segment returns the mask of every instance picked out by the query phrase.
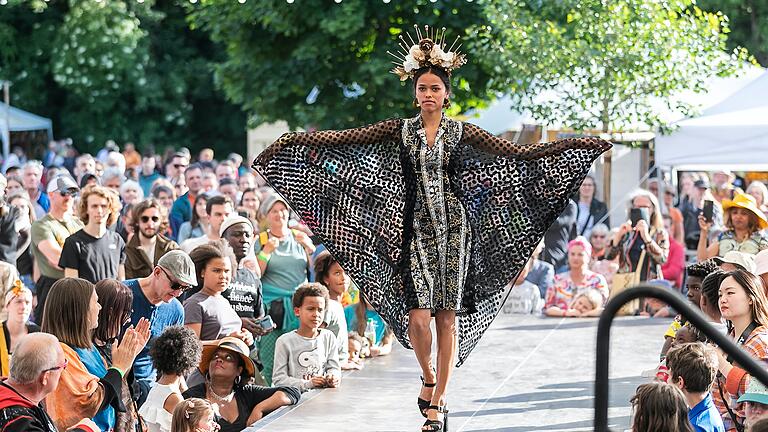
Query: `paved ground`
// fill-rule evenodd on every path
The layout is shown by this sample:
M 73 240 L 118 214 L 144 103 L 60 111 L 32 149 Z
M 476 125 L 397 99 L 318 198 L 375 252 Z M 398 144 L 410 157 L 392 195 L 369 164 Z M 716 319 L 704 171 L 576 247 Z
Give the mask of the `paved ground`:
M 568 319 L 519 316 L 501 316 L 494 323 L 465 364 L 455 372 L 449 395 L 450 430 L 468 432 L 591 431 L 593 422 L 594 350 L 597 319 Z M 419 388 L 419 372 L 412 353 L 398 345 L 391 356 L 370 360 L 364 370 L 345 373 L 341 388 L 306 393 L 299 405 L 273 413 L 247 431 L 418 431 L 423 421 L 414 404 Z M 670 321 L 635 318 L 617 319 L 612 333 L 610 406 L 609 417 L 612 430 L 622 431 L 629 427 L 629 399 L 638 385 L 648 380 L 639 374 L 656 366 L 663 333 Z

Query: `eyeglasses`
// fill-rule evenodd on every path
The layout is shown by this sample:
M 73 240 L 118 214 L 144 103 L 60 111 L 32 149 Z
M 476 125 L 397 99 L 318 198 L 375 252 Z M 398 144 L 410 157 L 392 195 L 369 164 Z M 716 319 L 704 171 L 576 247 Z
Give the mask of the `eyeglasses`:
M 68 359 L 65 358 L 64 363 L 61 365 L 46 369 L 42 371 L 43 373 L 46 372 L 50 371 L 59 370 L 57 369 L 65 370 L 68 364 Z
M 590 237 L 595 238 L 605 238 L 606 236 L 607 235 L 594 234 Z
M 171 290 L 173 291 L 180 290 L 182 293 L 192 288 L 193 287 L 189 285 L 185 285 L 177 281 L 173 281 L 170 276 L 166 271 L 166 270 L 161 267 L 159 267 L 163 272 L 171 284 Z
M 188 165 L 184 164 L 174 164 L 173 167 L 177 169 L 183 168 L 187 168 Z
M 150 221 L 151 219 L 153 222 L 157 222 L 161 219 L 157 216 L 151 216 L 153 217 L 145 216 L 141 216 L 140 219 L 142 223 L 146 223 Z

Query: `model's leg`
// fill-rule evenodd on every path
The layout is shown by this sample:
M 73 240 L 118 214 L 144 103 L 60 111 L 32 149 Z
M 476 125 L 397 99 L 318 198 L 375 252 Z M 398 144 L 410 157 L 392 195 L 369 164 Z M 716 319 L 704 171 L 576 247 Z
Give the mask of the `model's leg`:
M 432 405 L 445 406 L 445 399 L 447 387 L 452 373 L 457 345 L 456 312 L 451 310 L 441 310 L 436 312 L 435 316 L 437 335 L 437 384 L 432 399 Z M 440 420 L 441 416 L 434 410 L 428 410 L 428 419 Z
M 409 314 L 409 337 L 426 383 L 435 383 L 435 373 L 433 368 L 431 355 L 432 339 L 432 334 L 430 326 L 431 318 L 431 311 L 428 309 L 412 309 Z M 420 393 L 419 398 L 427 400 L 432 400 L 433 388 L 425 387 L 422 386 Z

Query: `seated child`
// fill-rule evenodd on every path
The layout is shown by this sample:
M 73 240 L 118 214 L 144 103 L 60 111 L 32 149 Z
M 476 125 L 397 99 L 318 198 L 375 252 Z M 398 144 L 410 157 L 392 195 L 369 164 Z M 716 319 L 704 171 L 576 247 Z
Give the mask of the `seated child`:
M 685 397 L 689 409 L 688 418 L 695 431 L 720 432 L 725 431 L 721 415 L 714 403 L 710 390 L 716 378 L 718 371 L 718 358 L 714 349 L 702 343 L 685 343 L 677 345 L 677 338 L 676 343 L 669 351 L 666 359 L 669 369 L 669 383 L 679 388 Z M 677 332 L 679 333 L 688 328 L 684 327 Z
M 690 431 L 691 427 L 687 415 L 688 409 L 685 397 L 678 387 L 659 382 L 652 382 L 638 386 L 636 393 L 630 401 L 634 409 L 634 417 L 631 430 L 635 432 L 686 431 Z
M 544 305 L 544 300 L 541 296 L 539 288 L 532 283 L 526 280 L 528 274 L 533 263 L 533 259 L 530 258 L 510 288 L 507 298 L 501 311 L 505 314 L 539 314 Z
M 361 369 L 363 364 L 362 360 L 365 356 L 363 351 L 365 344 L 364 345 L 365 340 L 360 335 L 353 331 L 348 333 L 348 350 L 349 354 L 348 363 L 358 365 Z
M 589 312 L 590 312 L 602 307 L 603 303 L 603 298 L 600 292 L 593 289 L 591 289 L 578 295 L 572 300 L 566 313 L 566 316 L 577 317 L 589 316 Z
M 670 349 L 684 344 L 698 342 L 706 342 L 706 338 L 703 333 L 688 323 L 676 331 L 675 336 L 670 346 Z M 666 358 L 661 361 L 661 362 L 657 370 L 656 378 L 661 381 L 667 382 L 669 378 L 668 368 Z
M 338 346 L 334 334 L 329 330 L 320 328 L 322 323 L 328 298 L 328 290 L 319 283 L 306 283 L 299 286 L 292 299 L 295 314 L 299 319 L 299 329 L 282 335 L 276 340 L 272 382 L 274 386 L 291 386 L 299 388 L 302 392 L 314 388 L 339 387 L 341 374 L 338 356 Z
M 709 259 L 704 261 L 692 264 L 686 267 L 686 275 L 685 286 L 688 300 L 697 307 L 700 307 L 703 280 L 711 273 L 717 270 L 717 265 L 713 260 Z M 669 349 L 678 329 L 683 326 L 687 322 L 678 314 L 670 325 L 664 335 L 665 341 L 660 354 L 660 360 L 663 360 L 666 354 Z
M 362 295 L 358 303 L 345 307 L 344 311 L 349 331 L 354 331 L 359 335 L 369 342 L 369 350 L 364 346 L 361 352 L 361 357 L 376 357 L 390 354 L 395 339 L 394 334 L 381 317 Z

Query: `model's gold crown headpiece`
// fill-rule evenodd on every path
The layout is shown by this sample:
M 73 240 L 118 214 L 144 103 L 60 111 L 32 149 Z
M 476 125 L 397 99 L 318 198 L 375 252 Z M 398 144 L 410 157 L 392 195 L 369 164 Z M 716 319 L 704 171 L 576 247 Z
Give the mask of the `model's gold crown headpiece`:
M 402 82 L 413 77 L 416 70 L 425 67 L 433 66 L 442 68 L 450 75 L 452 71 L 458 68 L 466 63 L 466 56 L 459 52 L 460 44 L 454 48 L 460 37 L 458 36 L 447 50 L 445 40 L 446 30 L 445 26 L 438 30 L 425 25 L 423 35 L 418 25 L 414 25 L 416 36 L 415 41 L 409 32 L 405 32 L 411 44 L 400 34 L 397 53 L 386 52 L 399 61 L 393 62 L 396 66 L 391 72 L 397 74 Z

